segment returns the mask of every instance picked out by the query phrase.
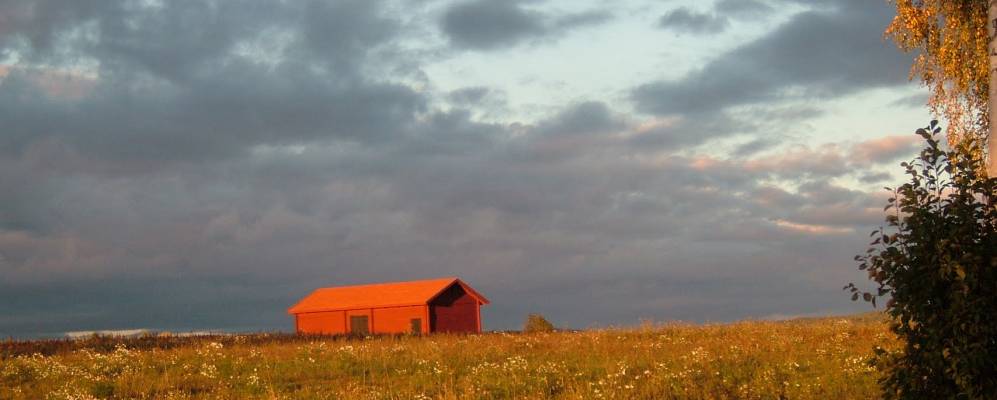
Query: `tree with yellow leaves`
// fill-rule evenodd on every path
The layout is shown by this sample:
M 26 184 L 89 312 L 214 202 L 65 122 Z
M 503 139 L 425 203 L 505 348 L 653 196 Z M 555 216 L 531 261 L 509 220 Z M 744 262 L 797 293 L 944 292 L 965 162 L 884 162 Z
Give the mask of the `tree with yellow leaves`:
M 898 13 L 885 32 L 902 50 L 918 52 L 911 73 L 932 90 L 929 105 L 933 112 L 942 115 L 949 120 L 947 135 L 950 145 L 967 145 L 967 149 L 975 149 L 975 156 L 982 157 L 992 127 L 997 128 L 997 113 L 988 112 L 995 106 L 990 101 L 997 101 L 997 95 L 992 95 L 992 90 L 997 90 L 997 84 L 991 84 L 996 77 L 992 66 L 997 66 L 997 50 L 994 46 L 994 25 L 997 21 L 997 0 L 893 0 Z M 989 167 L 990 176 L 997 176 L 997 143 L 989 141 L 990 160 Z

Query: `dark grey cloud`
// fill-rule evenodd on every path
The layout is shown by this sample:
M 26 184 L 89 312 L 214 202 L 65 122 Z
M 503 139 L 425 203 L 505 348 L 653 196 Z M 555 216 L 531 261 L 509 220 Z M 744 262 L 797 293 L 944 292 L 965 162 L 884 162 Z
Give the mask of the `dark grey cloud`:
M 891 8 L 886 4 L 857 4 L 853 2 L 842 2 L 822 9 L 803 12 L 760 39 L 721 55 L 703 67 L 678 80 L 648 83 L 635 89 L 632 96 L 641 111 L 658 115 L 713 112 L 731 107 L 800 98 L 827 99 L 875 87 L 899 86 L 906 83 L 906 66 L 910 64 L 910 56 L 900 53 L 882 39 L 882 29 L 891 19 Z
M 394 21 L 381 15 L 374 1 L 312 2 L 279 7 L 272 3 L 224 4 L 214 6 L 209 2 L 163 3 L 163 7 L 127 7 L 121 2 L 100 2 L 107 8 L 95 16 L 70 20 L 52 7 L 62 25 L 51 33 L 16 33 L 44 38 L 64 37 L 84 24 L 93 24 L 101 35 L 71 57 L 91 58 L 100 62 L 99 77 L 79 100 L 69 105 L 45 93 L 46 88 L 32 82 L 48 78 L 37 71 L 14 69 L 0 85 L 0 118 L 19 122 L 0 139 L 5 151 L 19 151 L 40 136 L 54 137 L 93 157 L 129 159 L 148 163 L 238 155 L 261 143 L 293 144 L 342 138 L 363 142 L 380 141 L 401 134 L 427 101 L 407 85 L 369 79 L 360 70 L 398 30 Z M 268 54 L 241 53 L 238 46 L 280 46 L 284 51 Z M 58 57 L 45 38 L 29 51 L 37 57 Z
M 792 104 L 786 106 L 767 104 L 735 112 L 720 110 L 706 110 L 669 116 L 638 130 L 640 134 L 632 137 L 630 142 L 635 148 L 676 149 L 693 147 L 708 144 L 713 140 L 741 136 L 753 138 L 762 137 L 756 141 L 777 143 L 782 139 L 788 139 L 788 134 L 795 127 L 804 125 L 806 121 L 821 115 L 821 111 L 809 106 Z M 747 155 L 736 148 L 733 155 Z
M 760 139 L 756 139 L 738 146 L 731 155 L 739 157 L 751 156 L 759 152 L 773 147 L 778 144 L 778 143 L 771 139 L 762 138 Z
M 821 114 L 814 105 L 753 102 L 744 94 L 717 101 L 715 108 L 663 106 L 661 100 L 640 100 L 642 108 L 663 115 L 656 119 L 637 118 L 603 97 L 564 103 L 533 123 L 488 115 L 507 101 L 501 87 L 471 87 L 438 94 L 421 70 L 423 59 L 400 48 L 412 25 L 385 3 L 360 1 L 143 3 L 110 1 L 0 3 L 0 50 L 23 57 L 0 76 L 0 274 L 0 336 L 56 334 L 62 331 L 125 328 L 180 329 L 290 329 L 285 307 L 316 286 L 460 275 L 494 301 L 484 310 L 486 329 L 514 329 L 527 312 L 543 312 L 562 325 L 579 327 L 636 322 L 638 318 L 720 320 L 765 315 L 857 310 L 838 289 L 854 278 L 851 254 L 863 248 L 865 230 L 879 222 L 882 196 L 830 183 L 841 177 L 865 179 L 867 170 L 886 171 L 917 144 L 903 137 L 816 146 L 769 146 L 787 127 Z M 730 54 L 744 58 L 746 70 L 719 59 L 704 69 L 718 73 L 700 86 L 674 83 L 670 90 L 698 103 L 752 75 L 767 99 L 788 86 L 825 93 L 838 75 L 800 60 L 787 67 L 765 63 L 764 55 L 788 56 L 793 40 L 769 35 Z M 449 37 L 458 48 L 493 49 L 556 38 L 564 31 L 605 21 L 609 13 L 541 14 L 528 3 L 458 3 L 449 11 L 473 5 L 507 19 L 465 42 Z M 860 14 L 831 7 L 796 17 L 826 28 L 842 14 Z M 729 157 L 701 149 L 720 136 L 747 143 Z M 789 84 L 760 72 L 764 67 L 789 76 Z M 594 296 L 609 299 L 593 309 L 578 310 Z M 792 22 L 775 33 L 798 34 L 801 22 Z M 502 31 L 518 23 L 527 29 L 527 37 Z M 858 74 L 858 80 L 879 86 L 875 73 Z
M 605 103 L 597 102 L 583 102 L 567 108 L 551 119 L 539 125 L 536 130 L 539 135 L 580 135 L 603 134 L 611 133 L 624 129 L 626 125 L 624 121 L 613 115 L 613 113 Z
M 51 0 L 32 1 L 28 0 L 13 0 L 0 4 L 0 14 L 4 23 L 0 27 L 0 42 L 6 46 L 11 45 L 14 40 L 22 39 L 27 41 L 32 48 L 44 51 L 50 51 L 58 36 L 63 33 L 62 29 L 67 25 L 94 18 L 106 13 L 113 12 L 116 7 L 108 2 L 96 0 L 84 0 L 67 3 Z
M 514 44 L 524 39 L 541 35 L 545 32 L 540 13 L 522 9 L 518 2 L 475 1 L 456 5 L 447 10 L 441 22 L 441 27 L 455 45 L 468 48 L 487 49 L 495 48 Z
M 881 182 L 889 181 L 892 177 L 892 174 L 885 172 L 871 172 L 863 174 L 858 178 L 864 183 L 871 184 L 877 184 Z
M 589 11 L 563 15 L 553 19 L 553 25 L 556 30 L 565 31 L 576 28 L 578 28 L 606 23 L 614 18 L 613 14 L 605 10 L 591 10 Z
M 260 143 L 280 143 L 289 144 L 337 138 L 345 138 L 362 142 L 383 140 L 400 132 L 424 106 L 424 99 L 408 87 L 387 83 L 350 83 L 337 85 L 307 71 L 291 67 L 273 72 L 248 67 L 245 71 L 234 68 L 219 71 L 219 75 L 196 80 L 183 87 L 136 87 L 130 82 L 115 82 L 109 79 L 100 84 L 83 100 L 71 106 L 49 101 L 19 72 L 12 72 L 0 87 L 0 118 L 19 121 L 0 141 L 7 152 L 22 149 L 40 136 L 50 136 L 74 145 L 77 149 L 92 156 L 138 162 L 153 162 L 210 158 L 239 154 Z M 201 131 L 209 125 L 213 133 L 207 136 Z M 37 100 L 24 102 L 23 97 Z
M 338 68 L 334 69 L 339 73 L 354 68 L 369 57 L 373 49 L 382 45 L 400 33 L 399 22 L 391 17 L 385 16 L 380 7 L 382 1 L 343 0 L 334 2 L 320 1 L 313 1 L 307 4 L 303 23 L 305 39 L 309 48 Z
M 453 106 L 471 112 L 477 118 L 484 118 L 494 120 L 508 118 L 510 111 L 510 107 L 508 95 L 506 91 L 500 88 L 479 86 L 472 86 L 451 91 L 445 94 L 444 99 Z
M 730 16 L 731 18 L 742 19 L 754 19 L 763 18 L 772 13 L 775 9 L 767 2 L 760 0 L 721 0 L 715 3 L 715 12 L 720 15 Z
M 707 13 L 700 13 L 685 7 L 681 7 L 670 11 L 659 18 L 658 25 L 662 28 L 672 30 L 679 33 L 706 34 L 714 34 L 723 32 L 729 25 L 727 18 L 721 15 L 715 15 Z
M 481 102 L 492 93 L 492 90 L 486 87 L 482 87 L 469 87 L 460 89 L 453 91 L 448 94 L 448 99 L 456 103 L 465 104 L 476 104 Z
M 603 11 L 592 11 L 580 13 L 553 16 L 524 7 L 523 1 L 501 1 L 476 0 L 462 2 L 449 7 L 445 12 L 440 22 L 440 28 L 449 39 L 452 45 L 460 48 L 480 50 L 491 50 L 510 47 L 527 41 L 555 37 L 575 28 L 602 23 L 610 19 L 612 15 Z
M 744 121 L 722 112 L 718 112 L 708 117 L 702 116 L 692 116 L 679 118 L 654 125 L 642 130 L 639 135 L 633 136 L 630 140 L 631 145 L 638 148 L 675 149 L 699 145 L 713 139 L 733 136 L 739 134 L 751 134 L 759 131 L 760 127 L 756 122 Z

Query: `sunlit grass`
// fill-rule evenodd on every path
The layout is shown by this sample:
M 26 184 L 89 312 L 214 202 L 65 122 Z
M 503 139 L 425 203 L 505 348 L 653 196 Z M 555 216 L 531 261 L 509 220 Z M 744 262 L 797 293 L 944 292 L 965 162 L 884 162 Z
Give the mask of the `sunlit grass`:
M 637 328 L 529 334 L 437 335 L 426 337 L 380 337 L 354 341 L 341 338 L 312 338 L 268 342 L 251 336 L 189 340 L 181 347 L 138 349 L 125 339 L 114 350 L 100 351 L 87 348 L 59 351 L 51 355 L 5 353 L 0 362 L 0 399 L 84 399 L 107 398 L 185 399 L 202 398 L 322 399 L 742 399 L 863 399 L 876 397 L 878 373 L 866 364 L 875 345 L 894 350 L 898 345 L 883 320 L 866 316 L 861 318 L 833 318 L 778 322 L 747 322 L 719 325 L 652 324 Z

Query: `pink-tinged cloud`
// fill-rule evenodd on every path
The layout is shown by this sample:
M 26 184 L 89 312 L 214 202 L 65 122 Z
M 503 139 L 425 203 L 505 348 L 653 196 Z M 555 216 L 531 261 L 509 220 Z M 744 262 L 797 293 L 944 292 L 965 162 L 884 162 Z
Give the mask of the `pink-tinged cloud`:
M 785 230 L 801 233 L 820 235 L 837 235 L 852 234 L 855 232 L 853 228 L 839 227 L 824 225 L 799 223 L 781 219 L 779 219 L 772 222 L 777 226 Z
M 668 117 L 654 118 L 641 122 L 634 127 L 634 132 L 637 134 L 646 134 L 667 129 L 673 128 L 684 122 L 682 118 L 677 116 L 670 116 Z
M 903 157 L 910 157 L 917 153 L 922 144 L 922 139 L 914 135 L 894 135 L 865 141 L 857 144 L 852 147 L 851 160 L 857 164 L 863 165 L 889 163 Z
M 756 189 L 751 197 L 755 203 L 763 206 L 774 207 L 780 207 L 798 200 L 797 196 L 781 188 L 773 186 L 764 185 Z
M 815 206 L 809 206 L 801 209 L 799 215 L 793 219 L 799 223 L 823 226 L 836 226 L 873 225 L 882 221 L 884 216 L 880 203 L 874 203 L 876 206 L 868 207 L 863 207 L 851 204 L 843 203 L 834 204 Z
M 51 98 L 55 99 L 72 100 L 77 100 L 81 99 L 89 94 L 97 84 L 97 77 L 92 75 L 72 70 L 46 69 L 42 69 L 35 72 L 30 75 L 30 80 L 46 94 Z
M 71 68 L 37 67 L 27 68 L 9 65 L 0 65 L 0 81 L 14 74 L 30 83 L 51 99 L 57 99 L 73 101 L 79 100 L 89 95 L 96 86 L 99 79 L 96 74 Z
M 915 135 L 896 135 L 864 141 L 851 146 L 840 144 L 825 144 L 814 148 L 801 145 L 788 148 L 780 152 L 746 160 L 742 166 L 746 171 L 784 175 L 811 174 L 830 176 L 840 176 L 876 165 L 888 164 L 901 158 L 912 156 L 917 152 L 922 140 Z
M 848 172 L 847 159 L 843 156 L 840 146 L 833 144 L 827 144 L 814 149 L 803 146 L 796 146 L 777 154 L 755 158 L 744 162 L 744 168 L 749 171 L 757 172 L 787 174 L 808 173 L 816 173 L 824 175 L 839 175 Z
M 726 161 L 717 159 L 709 156 L 703 155 L 699 155 L 690 160 L 689 166 L 693 169 L 701 172 L 706 171 L 714 170 L 728 163 Z

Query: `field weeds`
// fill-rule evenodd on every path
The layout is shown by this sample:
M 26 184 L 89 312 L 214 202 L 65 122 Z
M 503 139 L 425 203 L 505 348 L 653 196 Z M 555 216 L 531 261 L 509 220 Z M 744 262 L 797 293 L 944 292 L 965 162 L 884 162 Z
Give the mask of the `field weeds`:
M 648 324 L 638 328 L 526 334 L 441 335 L 357 338 L 280 335 L 251 335 L 196 337 L 93 338 L 85 340 L 0 343 L 0 399 L 245 399 L 779 399 L 864 399 L 876 397 L 879 373 L 868 364 L 875 345 L 894 352 L 899 346 L 882 318 L 867 315 L 859 317 L 809 319 L 779 322 L 744 322 L 712 325 Z

